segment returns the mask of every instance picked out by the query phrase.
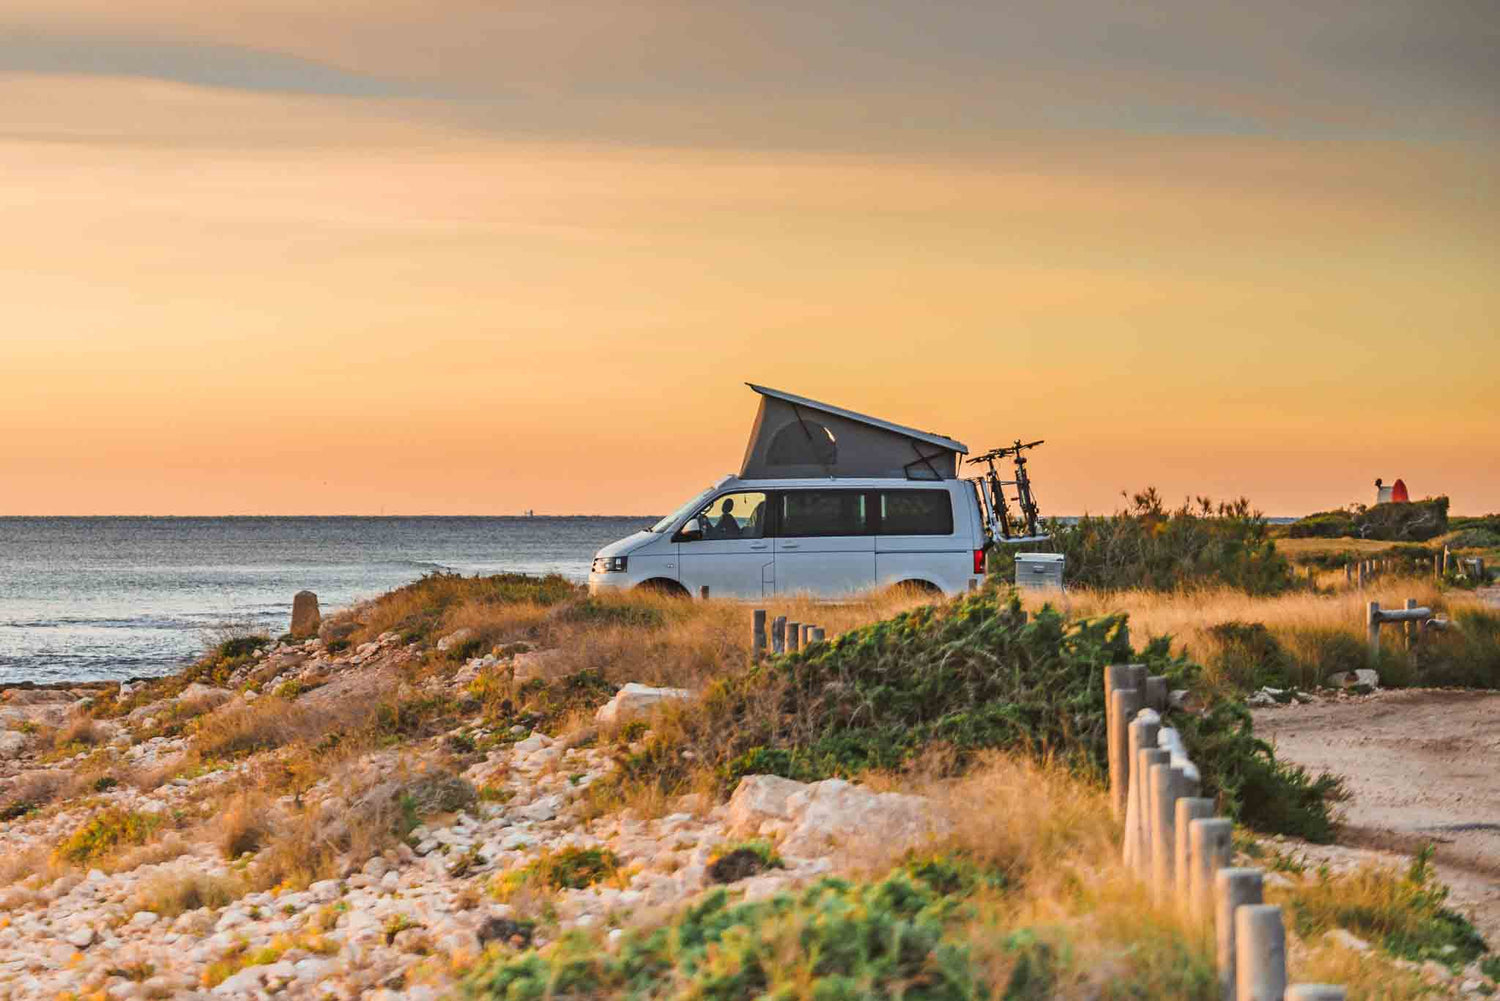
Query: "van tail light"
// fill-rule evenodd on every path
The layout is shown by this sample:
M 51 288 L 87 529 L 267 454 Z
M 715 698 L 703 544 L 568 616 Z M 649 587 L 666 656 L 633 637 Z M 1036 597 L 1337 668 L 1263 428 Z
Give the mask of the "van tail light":
M 986 552 L 983 548 L 973 550 L 973 573 L 976 575 L 981 575 L 985 573 L 985 558 Z

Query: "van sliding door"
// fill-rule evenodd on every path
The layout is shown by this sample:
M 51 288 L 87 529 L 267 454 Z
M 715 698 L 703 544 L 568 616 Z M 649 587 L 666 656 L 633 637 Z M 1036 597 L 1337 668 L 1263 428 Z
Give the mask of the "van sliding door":
M 869 497 L 865 491 L 853 489 L 785 489 L 774 496 L 776 507 L 775 571 L 776 593 L 781 596 L 802 593 L 817 597 L 836 597 L 869 590 L 875 584 L 875 552 Z

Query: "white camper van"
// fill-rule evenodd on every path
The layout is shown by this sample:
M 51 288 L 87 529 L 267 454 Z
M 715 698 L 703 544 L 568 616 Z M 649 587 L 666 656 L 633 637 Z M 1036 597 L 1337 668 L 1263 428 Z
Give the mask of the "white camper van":
M 969 450 L 962 443 L 754 384 L 761 401 L 739 475 L 725 477 L 656 524 L 598 551 L 589 577 L 591 594 L 608 589 L 648 587 L 696 596 L 754 598 L 798 594 L 829 598 L 901 584 L 954 595 L 982 583 L 987 537 L 976 487 L 958 476 L 959 458 Z

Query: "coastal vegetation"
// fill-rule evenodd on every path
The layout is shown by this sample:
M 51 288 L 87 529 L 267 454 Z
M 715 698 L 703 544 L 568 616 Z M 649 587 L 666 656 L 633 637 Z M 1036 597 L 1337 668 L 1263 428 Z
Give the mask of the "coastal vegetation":
M 404 975 L 458 983 L 471 998 L 858 996 L 902 992 L 909 997 L 1216 997 L 1210 946 L 1200 933 L 1146 902 L 1116 859 L 1118 830 L 1104 799 L 1103 664 L 1141 661 L 1181 694 L 1169 716 L 1204 772 L 1203 791 L 1246 831 L 1323 842 L 1336 836 L 1340 782 L 1284 762 L 1256 735 L 1242 698 L 1259 687 L 1315 689 L 1333 672 L 1375 666 L 1383 683 L 1500 686 L 1500 616 L 1428 578 L 1384 578 L 1366 593 L 1340 592 L 1297 572 L 1246 505 L 1166 510 L 1145 495 L 1129 513 L 1087 524 L 1067 540 L 1100 583 L 1059 594 L 1014 594 L 1001 581 L 947 602 L 908 592 L 868 595 L 838 605 L 768 599 L 768 613 L 821 624 L 830 640 L 752 663 L 744 606 L 637 593 L 591 597 L 559 577 L 432 575 L 337 616 L 308 644 L 227 635 L 181 675 L 95 694 L 88 709 L 25 735 L 50 768 L 0 788 L 0 825 L 54 825 L 56 840 L 6 866 L 21 900 L 73 872 L 144 873 L 130 906 L 177 922 L 241 910 L 251 922 L 313 894 L 373 892 L 412 864 L 451 889 L 441 929 L 496 906 L 484 951 L 443 953 L 429 919 L 408 918 L 397 892 L 370 931 L 386 949 L 426 957 Z M 1430 985 L 1397 962 L 1476 960 L 1485 944 L 1446 903 L 1429 870 L 1292 873 L 1288 895 L 1303 971 L 1324 971 L 1356 987 L 1351 997 L 1416 997 Z M 832 853 L 837 875 L 813 879 L 777 833 L 731 831 L 714 817 L 748 774 L 812 784 L 832 779 L 915 798 L 945 823 L 925 847 L 891 855 L 850 844 Z M 327 907 L 301 931 L 227 950 L 201 968 L 203 986 L 334 948 L 361 920 Z M 1395 645 L 1372 661 L 1363 640 L 1363 603 L 1408 597 L 1448 613 L 1456 626 L 1407 654 Z M 615 899 L 698 865 L 697 889 L 640 909 L 618 905 L 575 923 L 569 901 Z M 469 840 L 478 818 L 552 818 L 562 812 L 574 833 Z M 641 717 L 596 719 L 625 681 L 683 691 Z M 1320 937 L 1333 927 L 1372 939 L 1381 953 L 1362 973 Z M 662 832 L 645 854 L 624 833 L 644 824 Z M 755 880 L 792 880 L 746 900 L 736 888 Z

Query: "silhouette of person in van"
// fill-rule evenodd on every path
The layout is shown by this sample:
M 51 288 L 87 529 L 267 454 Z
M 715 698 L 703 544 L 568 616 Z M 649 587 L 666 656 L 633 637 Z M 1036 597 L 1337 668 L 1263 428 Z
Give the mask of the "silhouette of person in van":
M 720 538 L 727 539 L 735 539 L 741 536 L 741 527 L 732 514 L 734 503 L 732 498 L 726 498 L 723 503 L 722 515 L 715 528 L 715 535 Z

